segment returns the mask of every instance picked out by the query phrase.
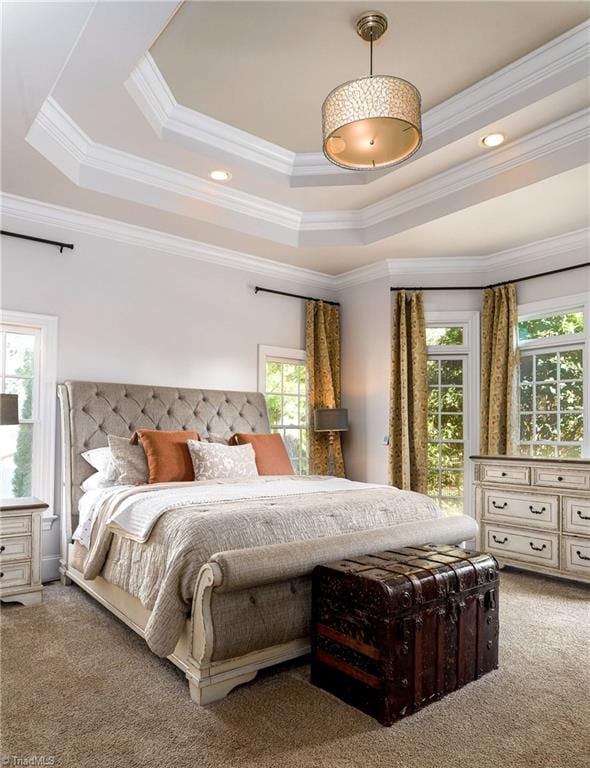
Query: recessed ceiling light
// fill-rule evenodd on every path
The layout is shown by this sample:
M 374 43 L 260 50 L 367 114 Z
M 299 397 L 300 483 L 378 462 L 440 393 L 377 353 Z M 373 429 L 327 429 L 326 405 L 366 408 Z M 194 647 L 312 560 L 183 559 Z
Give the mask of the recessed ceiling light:
M 230 172 L 222 169 L 218 169 L 211 171 L 209 175 L 212 180 L 219 181 L 226 181 L 230 180 L 232 176 Z
M 481 142 L 482 145 L 488 148 L 494 148 L 499 146 L 505 142 L 505 136 L 501 133 L 493 133 L 482 137 Z

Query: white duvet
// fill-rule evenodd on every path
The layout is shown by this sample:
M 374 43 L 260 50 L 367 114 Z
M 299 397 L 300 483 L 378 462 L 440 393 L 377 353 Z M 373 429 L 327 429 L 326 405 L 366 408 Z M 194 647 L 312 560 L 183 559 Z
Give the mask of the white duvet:
M 142 543 L 147 540 L 156 522 L 165 512 L 187 506 L 219 504 L 244 500 L 268 499 L 278 497 L 352 491 L 388 487 L 380 485 L 356 482 L 338 478 L 314 476 L 274 476 L 236 481 L 202 481 L 136 486 L 119 486 L 87 492 L 82 498 L 79 505 L 80 519 L 73 538 L 89 549 L 95 522 L 104 504 L 109 504 L 110 508 L 106 526 L 113 532 Z

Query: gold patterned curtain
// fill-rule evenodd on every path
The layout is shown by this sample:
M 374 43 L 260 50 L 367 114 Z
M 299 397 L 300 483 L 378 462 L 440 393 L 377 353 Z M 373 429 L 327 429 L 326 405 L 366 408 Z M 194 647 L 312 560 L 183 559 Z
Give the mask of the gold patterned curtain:
M 340 379 L 341 375 L 340 360 L 340 310 L 338 306 L 327 304 L 321 301 L 308 301 L 306 307 L 306 356 L 308 380 L 309 470 L 311 474 L 326 475 L 328 471 L 329 433 L 313 431 L 314 410 L 321 407 L 340 407 Z M 334 446 L 335 470 L 336 476 L 344 477 L 344 463 L 340 437 L 340 433 L 335 433 Z
M 428 394 L 426 328 L 422 292 L 415 292 L 407 296 L 405 291 L 399 291 L 395 298 L 393 308 L 390 396 L 389 453 L 389 482 L 398 488 L 426 493 L 427 487 L 427 410 Z
M 485 455 L 512 455 L 515 449 L 517 421 L 516 412 L 518 400 L 518 368 L 519 362 L 517 304 L 515 284 L 508 284 L 484 290 L 482 313 L 481 346 L 481 387 L 480 454 Z

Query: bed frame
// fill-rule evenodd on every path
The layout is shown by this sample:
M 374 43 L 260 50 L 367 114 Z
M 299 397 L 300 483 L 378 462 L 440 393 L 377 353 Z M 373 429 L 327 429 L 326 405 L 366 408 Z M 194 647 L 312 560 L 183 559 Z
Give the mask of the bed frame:
M 476 537 L 477 525 L 471 517 L 458 516 L 427 522 L 411 523 L 331 537 L 213 554 L 200 571 L 194 588 L 191 614 L 175 650 L 168 658 L 187 675 L 192 699 L 201 706 L 224 698 L 233 687 L 252 680 L 260 669 L 309 653 L 310 586 L 312 569 L 320 563 L 391 548 L 429 543 L 454 545 Z M 136 428 L 197 430 L 202 436 L 214 434 L 228 437 L 235 432 L 269 432 L 265 398 L 259 393 L 239 392 L 69 381 L 57 386 L 61 410 L 62 454 L 62 549 L 60 573 L 63 584 L 74 582 L 142 637 L 150 614 L 136 598 L 101 577 L 87 581 L 72 561 L 72 533 L 76 525 L 81 482 L 93 472 L 80 454 L 86 450 L 107 445 L 107 434 L 129 437 Z M 274 608 L 285 601 L 291 601 L 295 618 L 287 628 Z M 245 627 L 243 641 L 236 647 L 235 626 Z M 280 638 L 281 642 L 266 642 L 260 631 L 262 626 L 267 637 Z

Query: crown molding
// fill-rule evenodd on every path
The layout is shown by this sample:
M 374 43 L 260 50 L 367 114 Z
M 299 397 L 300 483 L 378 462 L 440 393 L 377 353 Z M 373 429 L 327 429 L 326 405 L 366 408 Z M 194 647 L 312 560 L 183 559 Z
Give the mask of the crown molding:
M 333 177 L 355 177 L 355 173 L 338 167 L 329 162 L 322 153 L 297 153 L 180 104 L 176 100 L 162 73 L 150 53 L 146 51 L 124 85 L 152 127 L 160 138 L 175 140 L 194 149 L 195 146 L 214 149 L 217 154 L 225 153 L 236 158 L 241 162 L 246 161 L 289 178 L 322 175 Z M 366 174 L 356 181 L 364 181 Z
M 260 226 L 262 222 L 275 226 L 268 236 L 291 245 L 296 245 L 302 214 L 297 210 L 233 188 L 223 187 L 213 182 L 177 169 L 93 141 L 50 95 L 44 102 L 26 137 L 26 141 L 38 151 L 77 185 L 149 205 L 158 205 L 172 212 L 191 215 L 182 200 L 192 200 L 258 221 L 260 235 L 266 235 Z M 253 227 L 243 226 L 234 218 L 223 223 L 249 232 Z M 163 194 L 155 202 L 153 191 L 154 187 Z
M 590 228 L 584 228 L 482 256 L 466 257 L 388 259 L 355 269 L 334 277 L 334 289 L 338 291 L 376 280 L 391 280 L 401 275 L 422 281 L 424 277 L 462 274 L 473 278 L 473 282 L 479 284 L 483 275 L 491 280 L 502 279 L 502 269 L 538 264 L 550 259 L 557 259 L 575 251 L 583 251 L 585 260 L 590 254 Z M 469 288 L 469 280 L 465 287 Z
M 27 141 L 77 185 L 151 206 L 155 205 L 176 214 L 213 220 L 217 224 L 293 246 L 300 246 L 302 233 L 306 235 L 305 245 L 357 245 L 382 239 L 404 228 L 395 220 L 411 211 L 417 221 L 420 209 L 424 210 L 422 223 L 443 214 L 450 197 L 477 185 L 482 185 L 525 164 L 539 162 L 554 153 L 571 148 L 571 163 L 578 165 L 587 159 L 586 146 L 590 136 L 589 109 L 579 111 L 496 150 L 456 166 L 400 192 L 358 210 L 300 211 L 230 187 L 223 187 L 200 177 L 92 141 L 53 98 L 49 97 L 44 103 L 27 135 Z M 500 193 L 497 184 L 493 191 L 494 196 Z M 384 222 L 391 228 L 387 232 L 383 228 Z M 440 210 L 434 204 L 440 201 Z
M 148 51 L 140 60 L 124 85 L 127 89 L 160 138 L 169 138 L 176 135 L 191 143 L 213 147 L 217 150 L 231 154 L 287 176 L 291 175 L 295 160 L 295 153 L 247 132 L 181 105 L 176 100 L 163 75 Z
M 383 200 L 365 207 L 360 212 L 364 228 L 368 228 L 443 198 L 511 171 L 520 166 L 539 160 L 577 143 L 586 143 L 590 135 L 590 109 L 586 108 L 539 129 L 490 153 L 477 157 L 444 171 Z M 304 215 L 303 227 L 314 226 L 313 213 Z
M 125 83 L 127 90 L 159 137 L 186 145 L 229 155 L 235 160 L 248 162 L 287 177 L 293 186 L 356 184 L 368 184 L 390 171 L 377 174 L 344 170 L 329 162 L 322 153 L 297 153 L 179 104 L 149 51 L 140 60 Z M 424 143 L 420 157 L 481 127 L 492 120 L 526 106 L 530 103 L 587 76 L 590 47 L 589 36 L 590 22 L 584 22 L 429 110 L 423 116 Z
M 564 81 L 556 84 L 560 89 L 571 82 L 587 77 L 590 48 L 590 21 L 586 21 L 520 58 L 431 109 L 424 115 L 423 128 L 430 141 L 456 126 L 457 121 L 469 122 L 481 114 L 493 110 L 497 120 L 503 103 L 508 102 L 529 89 L 540 89 L 549 79 L 562 77 Z
M 0 213 L 4 216 L 47 226 L 53 226 L 152 250 L 252 273 L 264 277 L 292 281 L 327 291 L 334 289 L 333 276 L 321 272 L 291 265 L 233 250 L 93 214 L 6 193 L 0 193 Z
M 400 275 L 418 282 L 431 275 L 446 275 L 455 277 L 458 272 L 472 276 L 476 282 L 483 274 L 492 279 L 502 279 L 501 274 L 493 271 L 511 267 L 539 263 L 550 258 L 555 259 L 575 251 L 584 251 L 586 260 L 590 251 L 590 228 L 581 229 L 483 256 L 409 259 L 387 259 L 333 276 L 328 274 L 271 260 L 108 218 L 6 193 L 0 193 L 0 215 L 31 223 L 56 227 L 173 255 L 252 273 L 258 276 L 289 281 L 325 292 L 332 293 L 376 280 L 386 283 Z

